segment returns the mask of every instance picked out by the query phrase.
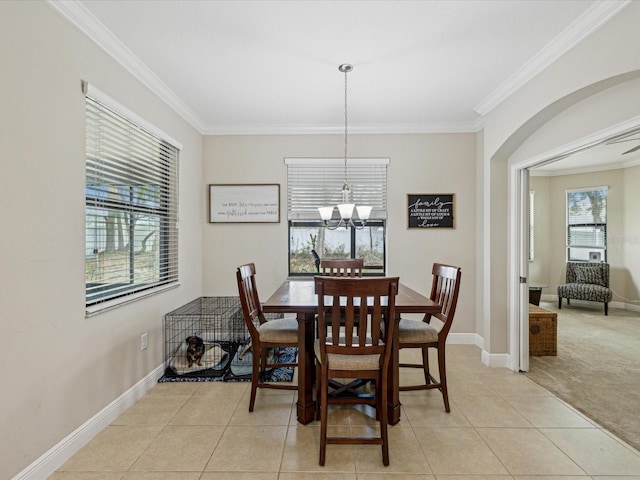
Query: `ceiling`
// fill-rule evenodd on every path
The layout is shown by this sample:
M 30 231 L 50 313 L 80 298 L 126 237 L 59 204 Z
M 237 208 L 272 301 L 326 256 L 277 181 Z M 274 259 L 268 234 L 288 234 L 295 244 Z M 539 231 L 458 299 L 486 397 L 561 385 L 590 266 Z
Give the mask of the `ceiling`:
M 617 136 L 615 139 L 597 144 L 572 153 L 566 157 L 558 159 L 548 163 L 531 169 L 531 174 L 535 176 L 549 176 L 617 169 L 640 165 L 640 148 L 635 148 L 640 146 L 640 130 L 636 130 L 626 134 Z
M 626 5 L 625 1 L 581 0 L 464 0 L 396 1 L 282 0 L 278 1 L 174 0 L 84 0 L 50 1 L 50 5 L 88 34 L 203 134 L 340 133 L 344 131 L 344 77 L 337 67 L 346 62 L 355 67 L 348 75 L 348 120 L 350 133 L 474 132 L 480 129 L 485 114 Z

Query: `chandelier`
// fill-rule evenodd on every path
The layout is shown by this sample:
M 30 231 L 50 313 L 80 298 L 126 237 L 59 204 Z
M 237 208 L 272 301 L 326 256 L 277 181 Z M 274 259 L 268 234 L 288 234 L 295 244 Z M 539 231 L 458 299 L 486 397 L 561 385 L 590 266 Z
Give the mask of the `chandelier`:
M 352 201 L 352 190 L 347 177 L 348 139 L 348 120 L 347 97 L 347 74 L 353 70 L 353 66 L 349 64 L 343 64 L 338 67 L 339 71 L 344 72 L 344 116 L 345 120 L 344 133 L 344 183 L 342 189 L 342 203 L 336 206 L 318 207 L 319 212 L 326 228 L 334 230 L 342 226 L 346 228 L 351 227 L 358 229 L 364 228 L 372 210 L 372 206 L 356 206 Z M 339 213 L 340 219 L 337 223 L 331 224 L 331 219 L 335 208 L 337 208 Z M 355 210 L 360 221 L 360 226 L 356 225 L 353 218 L 354 210 Z

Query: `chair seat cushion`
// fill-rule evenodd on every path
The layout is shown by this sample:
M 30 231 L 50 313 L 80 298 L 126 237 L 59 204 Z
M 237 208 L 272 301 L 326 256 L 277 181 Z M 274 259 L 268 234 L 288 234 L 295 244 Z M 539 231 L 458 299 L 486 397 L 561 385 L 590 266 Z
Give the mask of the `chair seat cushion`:
M 558 296 L 564 298 L 601 302 L 607 303 L 611 301 L 613 296 L 612 290 L 606 287 L 600 285 L 581 283 L 570 283 L 558 286 Z
M 401 319 L 398 328 L 398 337 L 400 343 L 430 343 L 438 341 L 438 330 L 431 325 L 420 320 Z
M 380 367 L 380 355 L 351 355 L 327 354 L 329 368 L 336 370 L 378 370 Z M 315 357 L 319 364 L 321 362 L 320 342 L 317 338 L 314 344 Z
M 258 329 L 261 341 L 266 342 L 279 343 L 277 342 L 290 343 L 296 343 L 298 340 L 298 321 L 294 318 L 284 318 L 278 319 L 270 320 L 260 325 Z

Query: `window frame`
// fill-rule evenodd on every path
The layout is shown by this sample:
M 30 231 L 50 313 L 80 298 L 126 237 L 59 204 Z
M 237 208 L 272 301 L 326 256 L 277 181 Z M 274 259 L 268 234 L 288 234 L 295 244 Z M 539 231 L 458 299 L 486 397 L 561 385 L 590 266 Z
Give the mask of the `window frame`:
M 179 286 L 179 243 L 178 220 L 179 198 L 179 155 L 182 145 L 92 85 L 82 81 L 82 88 L 85 95 L 86 180 L 85 185 L 85 311 L 87 317 Z M 104 245 L 105 253 L 107 248 L 109 227 L 95 223 L 98 217 L 118 219 L 120 260 L 107 267 L 97 282 L 92 278 L 91 261 L 99 259 L 99 245 Z M 146 242 L 153 233 L 157 234 L 156 251 L 148 254 L 152 266 L 146 268 L 154 279 L 143 281 L 139 272 L 140 263 L 136 261 L 136 243 L 142 244 L 142 252 L 146 251 Z M 119 280 L 109 280 L 109 274 L 119 275 Z
M 338 158 L 284 158 L 287 170 L 288 266 L 289 277 L 313 276 L 314 272 L 292 272 L 292 243 L 294 236 L 292 229 L 300 227 L 317 228 L 327 228 L 321 220 L 317 207 L 341 204 L 341 193 L 344 182 L 348 182 L 352 190 L 352 202 L 358 205 L 369 205 L 373 207 L 370 217 L 366 225 L 383 227 L 382 243 L 382 265 L 365 265 L 364 275 L 386 275 L 387 227 L 387 185 L 389 158 L 366 158 Z M 356 238 L 359 230 L 349 226 L 350 258 L 354 258 L 357 253 L 357 243 Z M 339 216 L 335 208 L 331 224 L 337 223 Z M 354 221 L 359 227 L 361 224 L 356 215 Z
M 590 259 L 583 259 L 572 255 L 572 249 L 580 249 L 578 250 L 591 249 L 603 252 L 603 257 L 600 261 L 607 262 L 607 247 L 608 243 L 607 232 L 608 227 L 607 222 L 607 211 L 608 189 L 608 186 L 587 187 L 565 190 L 565 203 L 566 225 L 565 237 L 566 243 L 566 261 L 588 262 Z M 604 212 L 600 222 L 596 222 L 591 212 L 591 223 L 584 218 L 585 221 L 578 223 L 575 222 L 571 223 L 570 202 L 570 196 L 578 193 L 597 192 L 595 191 L 604 192 L 604 204 L 603 208 Z M 572 228 L 592 228 L 594 239 L 597 234 L 598 230 L 601 230 L 603 245 L 598 245 L 595 243 L 573 244 L 571 239 L 572 233 Z

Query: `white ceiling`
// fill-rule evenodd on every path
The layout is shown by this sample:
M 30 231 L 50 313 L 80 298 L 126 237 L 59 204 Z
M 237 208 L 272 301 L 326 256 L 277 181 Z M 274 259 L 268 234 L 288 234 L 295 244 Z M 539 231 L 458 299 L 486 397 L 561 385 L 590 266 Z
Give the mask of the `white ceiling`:
M 531 169 L 531 174 L 535 176 L 550 176 L 624 168 L 633 166 L 640 165 L 640 147 L 637 151 L 635 148 L 640 146 L 640 130 L 616 137 L 614 140 L 609 141 L 575 152 L 564 158 Z
M 174 0 L 50 0 L 49 4 L 78 26 L 158 94 L 203 134 L 321 133 L 344 132 L 344 78 L 337 65 L 350 62 L 355 68 L 348 76 L 349 132 L 390 133 L 478 131 L 482 123 L 482 116 L 626 5 L 623 0 L 468 0 L 394 1 L 282 0 L 278 1 Z

